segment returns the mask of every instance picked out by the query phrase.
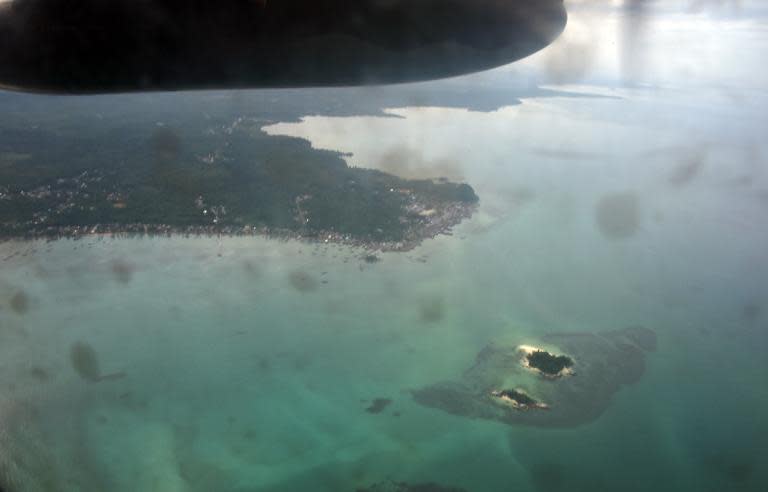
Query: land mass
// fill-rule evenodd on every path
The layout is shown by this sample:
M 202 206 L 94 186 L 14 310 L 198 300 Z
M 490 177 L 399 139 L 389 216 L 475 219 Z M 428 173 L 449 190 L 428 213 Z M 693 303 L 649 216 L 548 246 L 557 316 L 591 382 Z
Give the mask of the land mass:
M 491 391 L 490 396 L 505 405 L 509 405 L 513 408 L 520 410 L 539 409 L 547 409 L 548 405 L 536 400 L 523 391 L 516 389 L 509 390 L 497 390 Z
M 176 129 L 166 125 L 130 128 L 119 140 L 79 120 L 58 132 L 90 136 L 62 138 L 51 130 L 13 130 L 14 136 L 0 142 L 0 239 L 77 237 L 93 234 L 137 235 L 169 234 L 216 235 L 257 235 L 352 245 L 374 250 L 408 251 L 425 239 L 444 233 L 474 212 L 478 199 L 471 186 L 443 179 L 409 180 L 375 170 L 349 167 L 338 153 L 312 149 L 307 141 L 285 137 L 270 137 L 260 131 L 263 121 L 239 116 L 232 121 L 186 122 Z
M 477 84 L 472 77 L 428 83 L 381 87 L 128 94 L 109 96 L 67 97 L 0 92 L 3 117 L 0 123 L 0 238 L 77 237 L 89 234 L 261 234 L 273 237 L 347 243 L 373 249 L 408 250 L 426 238 L 446 232 L 473 212 L 477 198 L 469 184 L 450 183 L 435 175 L 433 180 L 411 181 L 389 174 L 348 167 L 339 153 L 315 150 L 304 140 L 266 135 L 259 128 L 280 121 L 297 121 L 305 115 L 346 116 L 390 116 L 383 109 L 417 105 L 464 108 L 474 111 L 489 111 L 519 103 L 523 97 L 594 97 L 578 94 L 521 85 Z
M 555 378 L 573 374 L 572 368 L 574 364 L 574 360 L 565 355 L 555 355 L 541 348 L 523 345 L 519 348 L 524 352 L 523 366 L 537 372 L 545 377 L 551 378 Z

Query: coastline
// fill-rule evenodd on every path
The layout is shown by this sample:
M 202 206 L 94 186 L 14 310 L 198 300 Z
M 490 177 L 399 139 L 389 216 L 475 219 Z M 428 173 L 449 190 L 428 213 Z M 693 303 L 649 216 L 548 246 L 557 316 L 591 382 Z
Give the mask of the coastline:
M 419 227 L 409 227 L 400 240 L 381 240 L 324 230 L 310 232 L 274 227 L 245 225 L 241 226 L 209 224 L 205 225 L 177 226 L 166 224 L 104 224 L 69 226 L 50 226 L 43 228 L 33 228 L 17 233 L 0 233 L 0 242 L 45 240 L 50 241 L 65 239 L 75 240 L 91 237 L 129 238 L 144 237 L 211 237 L 224 236 L 233 237 L 254 236 L 283 241 L 291 240 L 312 243 L 336 244 L 370 251 L 393 252 L 407 252 L 419 246 L 423 241 L 434 238 L 439 235 L 451 235 L 453 227 L 472 216 L 477 209 L 477 203 L 463 203 L 459 202 L 447 205 L 439 209 L 430 209 L 430 214 L 423 216 L 426 222 Z

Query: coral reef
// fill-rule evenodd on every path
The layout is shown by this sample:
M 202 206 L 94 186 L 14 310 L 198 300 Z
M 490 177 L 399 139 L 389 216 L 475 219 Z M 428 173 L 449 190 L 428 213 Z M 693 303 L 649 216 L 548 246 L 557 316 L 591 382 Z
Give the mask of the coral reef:
M 631 327 L 626 329 L 599 333 L 562 333 L 545 335 L 541 339 L 542 344 L 559 348 L 565 353 L 572 354 L 579 367 L 578 377 L 558 378 L 542 378 L 520 363 L 520 347 L 532 347 L 518 344 L 490 344 L 479 352 L 473 365 L 455 380 L 435 383 L 413 391 L 412 395 L 418 403 L 456 415 L 493 420 L 512 425 L 517 424 L 547 427 L 572 427 L 593 421 L 603 413 L 610 403 L 612 395 L 624 385 L 636 383 L 644 373 L 646 352 L 656 349 L 655 332 L 643 327 Z M 501 388 L 509 388 L 511 384 L 515 386 L 531 387 L 539 402 L 546 402 L 548 412 L 520 411 L 512 405 L 499 405 L 497 399 L 488 397 Z

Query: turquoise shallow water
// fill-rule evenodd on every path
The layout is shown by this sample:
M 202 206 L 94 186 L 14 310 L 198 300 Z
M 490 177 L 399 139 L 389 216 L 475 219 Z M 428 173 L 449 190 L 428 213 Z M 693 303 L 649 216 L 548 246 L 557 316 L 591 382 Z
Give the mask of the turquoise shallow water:
M 687 277 L 648 269 L 645 264 L 674 246 L 656 244 L 653 233 L 625 244 L 602 240 L 591 221 L 566 232 L 574 248 L 582 241 L 611 251 L 581 258 L 535 253 L 564 233 L 540 229 L 546 209 L 533 203 L 524 215 L 478 232 L 478 218 L 408 254 L 386 253 L 376 265 L 360 261 L 360 251 L 254 238 L 92 240 L 1 244 L 3 261 L 2 298 L 25 291 L 28 305 L 22 314 L 5 305 L 1 313 L 3 417 L 15 430 L 6 434 L 4 453 L 21 457 L 36 439 L 46 444 L 35 452 L 44 465 L 34 470 L 20 490 L 92 490 L 221 491 L 270 490 L 351 490 L 386 480 L 441 483 L 474 491 L 521 490 L 758 490 L 765 483 L 766 389 L 766 319 L 762 311 L 744 317 L 744 302 L 763 302 L 763 276 L 735 275 L 726 259 Z M 570 430 L 517 427 L 453 416 L 415 404 L 407 391 L 461 374 L 487 342 L 531 338 L 552 331 L 603 331 L 640 323 L 657 331 L 659 349 L 647 357 L 647 372 L 638 384 L 621 388 L 599 420 Z M 75 341 L 85 341 L 96 350 L 102 373 L 125 372 L 124 378 L 87 383 L 73 370 L 68 352 Z M 379 396 L 393 400 L 379 415 L 364 411 Z M 309 286 L 298 290 L 290 280 L 295 271 L 307 274 Z M 700 248 L 684 260 L 692 268 L 710 253 Z M 759 253 L 761 233 L 743 247 L 746 255 Z

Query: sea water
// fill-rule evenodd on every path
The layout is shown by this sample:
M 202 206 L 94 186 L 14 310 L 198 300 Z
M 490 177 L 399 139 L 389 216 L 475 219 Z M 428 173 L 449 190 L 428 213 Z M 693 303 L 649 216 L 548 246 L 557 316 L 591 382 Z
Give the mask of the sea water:
M 474 186 L 481 200 L 477 213 L 448 235 L 429 240 L 408 253 L 380 253 L 380 262 L 365 262 L 362 251 L 332 244 L 231 237 L 118 239 L 106 235 L 70 240 L 2 243 L 1 326 L 3 417 L 12 427 L 4 444 L 4 461 L 31 452 L 44 466 L 17 470 L 19 490 L 208 491 L 283 490 L 351 491 L 385 481 L 432 482 L 473 491 L 526 490 L 758 490 L 765 484 L 768 332 L 768 230 L 761 225 L 767 209 L 765 170 L 736 147 L 711 147 L 702 155 L 668 147 L 695 132 L 719 131 L 721 125 L 671 122 L 641 127 L 609 118 L 595 123 L 601 131 L 579 134 L 579 114 L 587 106 L 607 116 L 620 111 L 651 111 L 670 102 L 629 92 L 610 97 L 534 100 L 486 114 L 454 109 L 410 108 L 391 110 L 401 118 L 308 118 L 299 123 L 268 126 L 265 131 L 308 138 L 316 146 L 350 153 L 351 164 L 376 163 L 393 148 L 419 151 L 428 163 L 459 162 L 451 168 Z M 651 328 L 658 336 L 658 350 L 647 355 L 645 373 L 638 383 L 620 388 L 598 420 L 573 428 L 523 427 L 455 416 L 414 403 L 411 390 L 460 376 L 487 343 L 512 339 L 533 340 L 547 332 L 604 332 L 635 325 Z M 78 341 L 91 347 L 106 378 L 95 383 L 78 375 L 71 350 Z M 622 217 L 600 220 L 600 201 L 617 193 L 632 197 Z M 369 410 L 377 397 L 392 401 L 377 413 Z M 618 236 L 610 220 L 629 228 Z M 712 106 L 727 119 L 729 105 Z M 691 172 L 689 159 L 702 159 Z

